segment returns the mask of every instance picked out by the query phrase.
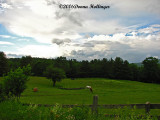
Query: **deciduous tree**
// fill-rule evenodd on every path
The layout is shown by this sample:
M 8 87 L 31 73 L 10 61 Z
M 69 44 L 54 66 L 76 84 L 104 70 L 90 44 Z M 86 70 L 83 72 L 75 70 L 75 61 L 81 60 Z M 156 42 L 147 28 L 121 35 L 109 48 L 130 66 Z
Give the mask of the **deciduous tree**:
M 62 80 L 62 79 L 66 77 L 64 70 L 63 70 L 59 68 L 55 68 L 51 66 L 49 66 L 44 73 L 44 74 L 47 78 L 52 80 L 53 84 L 54 87 L 57 81 L 58 81 L 58 82 Z

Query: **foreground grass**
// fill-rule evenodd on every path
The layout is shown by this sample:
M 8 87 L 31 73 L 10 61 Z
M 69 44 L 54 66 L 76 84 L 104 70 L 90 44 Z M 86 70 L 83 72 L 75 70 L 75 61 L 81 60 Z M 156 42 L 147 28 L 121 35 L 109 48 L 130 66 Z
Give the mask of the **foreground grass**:
M 118 109 L 117 108 L 116 113 L 119 113 L 111 117 L 106 117 L 103 115 L 96 115 L 91 113 L 88 108 L 82 106 L 82 107 L 67 108 L 63 108 L 59 105 L 57 105 L 53 107 L 46 108 L 46 107 L 28 106 L 24 106 L 20 103 L 13 101 L 5 101 L 0 103 L 0 120 L 157 120 L 157 118 L 156 117 L 152 117 L 149 115 L 140 116 L 140 114 L 135 110 L 137 109 L 128 109 L 130 108 Z

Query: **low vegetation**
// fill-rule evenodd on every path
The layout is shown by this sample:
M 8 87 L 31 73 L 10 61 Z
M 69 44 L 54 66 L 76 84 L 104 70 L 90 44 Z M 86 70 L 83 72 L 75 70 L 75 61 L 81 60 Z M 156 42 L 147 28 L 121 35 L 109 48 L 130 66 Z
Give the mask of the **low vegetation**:
M 105 117 L 104 115 L 96 115 L 91 113 L 88 108 L 83 106 L 81 107 L 67 108 L 63 108 L 59 105 L 57 104 L 53 107 L 45 108 L 47 107 L 37 107 L 36 105 L 34 106 L 24 106 L 20 103 L 13 101 L 6 101 L 0 103 L 0 119 L 3 120 L 159 120 L 155 117 L 151 117 L 150 115 L 146 115 L 142 116 L 135 110 L 137 109 L 131 109 L 127 108 L 114 110 L 119 114 L 116 114 L 112 116 Z

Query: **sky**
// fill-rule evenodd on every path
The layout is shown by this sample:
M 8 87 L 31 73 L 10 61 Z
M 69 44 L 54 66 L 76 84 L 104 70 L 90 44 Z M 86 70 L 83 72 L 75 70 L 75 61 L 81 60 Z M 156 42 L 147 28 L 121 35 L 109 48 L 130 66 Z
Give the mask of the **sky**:
M 2 51 L 6 54 L 8 58 L 15 58 L 30 55 L 33 57 L 48 58 L 55 58 L 61 56 L 67 57 L 68 59 L 87 60 L 107 58 L 108 59 L 112 58 L 119 57 L 130 62 L 139 62 L 143 61 L 147 57 L 153 56 L 160 59 L 160 0 L 0 0 L 0 51 Z M 66 5 L 88 6 L 88 8 L 64 8 L 65 4 Z M 102 9 L 104 8 L 90 8 L 91 5 L 110 6 L 110 8 Z

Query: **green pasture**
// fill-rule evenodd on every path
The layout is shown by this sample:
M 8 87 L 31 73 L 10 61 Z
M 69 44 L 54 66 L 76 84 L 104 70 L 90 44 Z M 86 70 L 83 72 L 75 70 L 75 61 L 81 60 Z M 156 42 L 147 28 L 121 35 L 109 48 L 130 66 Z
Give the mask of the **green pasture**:
M 55 103 L 62 104 L 79 104 L 83 105 L 88 104 L 92 104 L 94 95 L 98 95 L 99 99 L 98 103 L 101 104 L 133 104 L 140 103 L 144 104 L 148 101 L 151 103 L 160 103 L 160 85 L 158 84 L 144 83 L 134 81 L 120 80 L 115 80 L 100 78 L 78 78 L 74 80 L 68 79 L 64 79 L 60 82 L 57 82 L 55 87 L 52 86 L 52 81 L 49 80 L 44 77 L 30 77 L 30 79 L 27 83 L 27 89 L 23 92 L 20 100 L 22 103 L 41 104 L 57 104 Z M 60 89 L 60 87 L 67 88 L 81 88 L 87 86 L 87 85 L 92 86 L 93 90 L 93 93 L 90 92 L 89 89 L 73 90 L 68 90 Z M 151 110 L 151 114 L 159 115 L 160 110 Z M 33 92 L 33 91 L 34 86 L 38 88 L 38 92 Z M 114 110 L 107 110 L 108 112 L 107 113 L 113 113 L 116 111 Z M 99 110 L 103 113 L 106 113 L 106 112 L 106 108 L 105 110 L 101 109 Z M 138 110 L 139 112 L 144 113 L 144 109 L 140 110 Z M 0 78 L 1 81 L 3 79 L 1 78 Z
M 94 95 L 98 95 L 99 97 L 99 104 L 128 104 L 141 103 L 145 103 L 148 101 L 152 103 L 160 103 L 160 85 L 158 84 L 144 83 L 133 81 L 119 80 L 115 80 L 100 78 L 81 78 L 73 80 L 69 79 L 64 79 L 60 82 L 57 82 L 55 87 L 52 86 L 52 81 L 49 80 L 43 77 L 30 77 L 30 79 L 27 84 L 27 89 L 24 91 L 20 100 L 24 103 L 43 104 L 53 104 L 57 103 L 62 104 L 92 104 L 92 100 Z M 88 86 L 86 85 L 92 86 L 93 90 L 93 94 L 88 90 L 90 89 L 72 90 L 67 90 L 59 89 L 59 87 L 68 88 L 78 88 Z M 38 88 L 38 92 L 33 92 L 33 91 L 34 86 Z
M 158 84 L 144 83 L 134 81 L 120 80 L 115 80 L 100 78 L 78 78 L 74 80 L 68 79 L 64 79 L 60 82 L 57 82 L 55 87 L 52 86 L 52 81 L 49 80 L 44 77 L 30 77 L 30 79 L 27 83 L 27 88 L 22 94 L 20 101 L 24 103 L 43 104 L 53 104 L 57 103 L 62 104 L 92 104 L 92 100 L 94 95 L 98 95 L 99 97 L 99 104 L 128 104 L 141 103 L 145 103 L 148 101 L 151 103 L 160 103 L 160 85 Z M 67 88 L 79 88 L 87 86 L 87 85 L 92 86 L 93 90 L 93 93 L 90 92 L 89 89 L 73 90 L 69 90 L 59 89 L 60 87 Z M 38 92 L 33 92 L 33 91 L 34 86 L 38 88 Z

